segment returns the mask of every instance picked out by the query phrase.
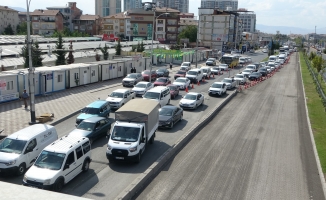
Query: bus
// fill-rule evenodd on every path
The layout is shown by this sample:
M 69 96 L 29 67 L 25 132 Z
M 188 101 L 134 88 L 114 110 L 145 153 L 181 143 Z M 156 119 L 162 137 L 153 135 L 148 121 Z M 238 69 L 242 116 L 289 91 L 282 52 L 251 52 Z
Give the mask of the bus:
M 222 64 L 226 64 L 230 67 L 228 68 L 233 68 L 237 66 L 239 62 L 239 56 L 235 55 L 234 55 L 227 54 L 223 55 L 220 61 Z

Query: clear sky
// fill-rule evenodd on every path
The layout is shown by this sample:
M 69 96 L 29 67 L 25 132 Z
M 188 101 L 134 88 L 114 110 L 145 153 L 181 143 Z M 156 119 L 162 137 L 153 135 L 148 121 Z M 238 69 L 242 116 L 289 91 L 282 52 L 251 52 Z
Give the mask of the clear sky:
M 245 8 L 256 13 L 257 17 L 257 24 L 272 26 L 286 26 L 303 28 L 314 32 L 316 25 L 318 33 L 318 29 L 325 29 L 326 25 L 326 0 L 239 0 L 239 8 Z M 69 1 L 73 2 L 77 2 L 77 7 L 83 10 L 84 14 L 95 14 L 95 0 L 31 0 L 31 4 L 30 7 L 32 12 L 35 9 L 44 9 L 48 6 L 65 6 Z M 16 0 L 6 1 L 2 0 L 0 5 L 14 7 L 21 7 L 26 9 L 26 0 Z M 194 13 L 196 17 L 198 14 L 198 7 L 200 7 L 200 0 L 189 0 L 189 6 L 190 4 L 189 12 Z

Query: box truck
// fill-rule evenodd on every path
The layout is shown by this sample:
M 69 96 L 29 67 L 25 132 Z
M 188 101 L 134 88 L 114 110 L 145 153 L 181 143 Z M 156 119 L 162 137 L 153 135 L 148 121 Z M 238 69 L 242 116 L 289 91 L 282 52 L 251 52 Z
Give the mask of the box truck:
M 106 153 L 107 159 L 111 162 L 118 160 L 125 161 L 134 161 L 138 163 L 140 161 L 141 157 L 145 150 L 147 143 L 152 144 L 154 140 L 156 129 L 157 131 L 159 120 L 159 103 L 156 101 L 145 99 L 133 99 L 126 104 L 115 112 L 115 122 L 111 129 L 111 133 L 107 136 L 109 139 Z

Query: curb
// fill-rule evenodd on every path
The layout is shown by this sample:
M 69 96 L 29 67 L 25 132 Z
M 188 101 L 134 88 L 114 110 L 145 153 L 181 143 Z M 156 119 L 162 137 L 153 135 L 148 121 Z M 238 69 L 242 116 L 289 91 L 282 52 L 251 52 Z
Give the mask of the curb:
M 146 186 L 146 184 L 158 174 L 164 166 L 170 159 L 171 157 L 176 156 L 181 149 L 192 139 L 192 137 L 196 135 L 198 130 L 205 126 L 215 115 L 218 112 L 238 93 L 234 90 L 227 98 L 218 105 L 202 118 L 202 120 L 196 123 L 188 130 L 186 135 L 181 138 L 161 156 L 144 172 L 137 177 L 125 190 L 118 195 L 115 199 L 120 200 L 127 200 L 131 199 Z
M 307 99 L 306 97 L 304 85 L 302 75 L 300 58 L 300 54 L 298 51 L 299 57 L 298 59 L 300 71 L 302 82 L 303 93 L 304 97 L 306 114 L 308 126 L 309 128 L 309 132 L 313 148 L 314 155 L 316 160 L 318 171 L 322 186 L 324 195 L 325 198 L 326 196 L 326 184 L 324 175 L 322 170 L 320 161 L 317 150 L 314 138 L 313 133 L 311 126 L 310 118 L 309 117 L 309 113 L 307 105 Z
M 58 120 L 51 123 L 49 124 L 53 126 L 54 126 L 64 121 L 77 114 L 81 112 L 80 111 L 79 109 L 78 111 L 76 111 L 60 119 L 58 119 Z

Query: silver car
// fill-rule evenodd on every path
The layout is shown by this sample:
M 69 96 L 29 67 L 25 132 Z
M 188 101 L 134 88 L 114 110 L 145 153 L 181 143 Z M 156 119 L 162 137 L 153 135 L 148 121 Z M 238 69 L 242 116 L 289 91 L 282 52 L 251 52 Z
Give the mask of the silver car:
M 130 73 L 132 74 L 128 74 L 122 81 L 122 85 L 125 86 L 133 86 L 137 84 L 139 82 L 143 80 L 143 78 L 141 74 L 139 73 Z

